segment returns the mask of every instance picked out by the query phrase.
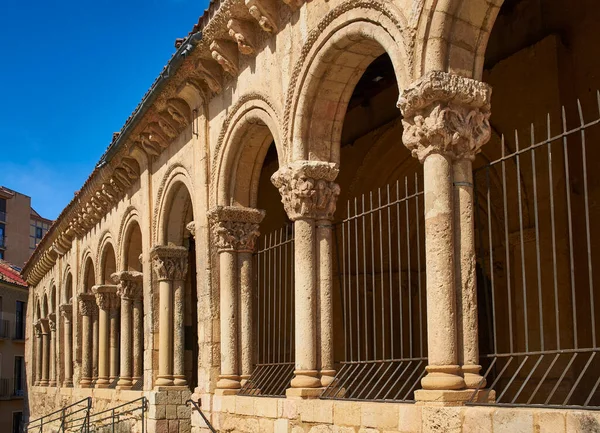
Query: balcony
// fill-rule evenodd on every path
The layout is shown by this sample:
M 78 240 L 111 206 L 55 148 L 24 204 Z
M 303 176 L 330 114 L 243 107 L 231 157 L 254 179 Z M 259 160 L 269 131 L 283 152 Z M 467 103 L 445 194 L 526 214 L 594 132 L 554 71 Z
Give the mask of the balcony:
M 10 321 L 5 319 L 4 320 L 0 320 L 0 339 L 9 339 L 10 337 L 11 332 L 10 325 Z
M 0 378 L 0 400 L 23 398 L 24 394 L 25 385 L 24 380 L 19 380 L 12 378 Z

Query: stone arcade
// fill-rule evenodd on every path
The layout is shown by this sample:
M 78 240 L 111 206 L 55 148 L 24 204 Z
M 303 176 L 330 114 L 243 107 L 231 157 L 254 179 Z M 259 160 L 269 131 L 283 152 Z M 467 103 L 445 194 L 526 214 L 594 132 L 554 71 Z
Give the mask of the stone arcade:
M 533 432 L 600 431 L 600 416 L 590 409 L 599 405 L 595 297 L 591 271 L 598 269 L 600 177 L 585 162 L 600 157 L 598 139 L 592 118 L 600 74 L 597 30 L 600 14 L 594 2 L 512 0 L 312 0 L 223 0 L 213 2 L 186 39 L 179 40 L 167 74 L 163 73 L 105 152 L 92 174 L 43 239 L 22 273 L 31 287 L 27 323 L 26 354 L 30 420 L 90 396 L 95 412 L 146 396 L 148 400 L 147 432 L 208 432 L 201 415 L 185 402 L 197 400 L 215 429 L 225 432 Z M 139 420 L 129 427 L 139 432 Z

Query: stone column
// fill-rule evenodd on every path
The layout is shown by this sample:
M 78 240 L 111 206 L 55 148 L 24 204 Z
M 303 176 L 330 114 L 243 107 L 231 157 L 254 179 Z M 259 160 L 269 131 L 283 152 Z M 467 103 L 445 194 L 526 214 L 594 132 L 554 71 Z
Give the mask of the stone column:
M 294 246 L 295 268 L 294 298 L 295 304 L 295 376 L 291 382 L 292 388 L 287 391 L 288 396 L 314 397 L 320 394 L 321 381 L 319 377 L 320 366 L 318 358 L 317 345 L 326 347 L 333 344 L 329 341 L 323 341 L 320 326 L 319 314 L 317 276 L 321 274 L 317 262 L 317 245 L 315 221 L 330 220 L 335 210 L 337 197 L 340 191 L 339 187 L 334 181 L 339 171 L 333 163 L 314 161 L 298 161 L 279 169 L 272 177 L 273 184 L 278 188 L 282 198 L 282 202 L 289 218 L 294 222 Z M 328 371 L 329 367 L 322 370 Z
M 317 262 L 319 267 L 318 278 L 318 302 L 319 324 L 320 331 L 317 339 L 320 358 L 319 366 L 320 366 L 321 384 L 324 388 L 332 383 L 335 377 L 334 362 L 333 337 L 333 312 L 332 289 L 333 266 L 332 243 L 332 230 L 333 228 L 331 219 L 319 219 L 316 224 L 317 244 Z M 334 212 L 336 202 L 332 203 Z M 330 216 L 333 217 L 333 211 Z
M 59 310 L 63 318 L 64 342 L 64 376 L 63 387 L 72 387 L 73 385 L 72 346 L 73 348 L 72 333 L 72 304 L 63 304 L 59 306 Z
M 187 250 L 183 247 L 168 245 L 170 246 L 155 246 L 151 251 L 152 265 L 158 281 L 159 288 L 159 370 L 155 386 L 170 386 L 174 385 L 174 334 L 173 279 L 183 280 L 187 270 Z
M 119 376 L 119 367 L 120 359 L 119 354 L 120 326 L 119 322 L 120 314 L 120 298 L 116 292 L 117 289 L 115 285 L 115 294 L 111 297 L 110 312 L 109 310 L 110 330 L 109 347 L 110 351 L 109 358 L 110 358 L 109 367 L 109 380 L 112 385 Z
M 120 373 L 116 388 L 119 389 L 131 389 L 133 382 L 132 378 L 133 344 L 132 313 L 132 304 L 134 299 L 142 299 L 142 287 L 143 273 L 134 271 L 123 271 L 112 274 L 111 278 L 117 285 L 117 295 L 120 299 L 120 340 L 121 344 L 120 359 Z
M 176 386 L 187 386 L 187 381 L 185 375 L 185 328 L 184 311 L 185 293 L 185 279 L 187 272 L 187 250 L 186 256 L 181 258 L 181 272 L 175 272 L 173 278 L 173 352 L 173 384 Z
M 110 374 L 110 311 L 115 303 L 117 286 L 109 285 L 97 285 L 92 288 L 92 291 L 95 295 L 98 308 L 98 333 L 99 331 L 97 352 L 98 354 L 98 376 L 94 386 L 97 388 L 107 388 L 110 384 L 109 378 Z
M 50 350 L 50 330 L 48 317 L 40 320 L 41 325 L 42 335 L 42 373 L 41 377 L 40 386 L 49 386 L 49 372 Z
M 92 386 L 95 384 L 98 378 L 99 344 L 99 313 L 97 305 L 95 303 L 91 318 L 92 324 Z
M 41 322 L 42 321 L 38 320 L 35 325 L 36 347 L 36 354 L 35 361 L 36 373 L 35 377 L 34 386 L 40 386 L 42 375 L 43 350 L 42 341 L 42 331 Z
M 57 383 L 56 372 L 56 314 L 52 313 L 48 315 L 49 323 L 50 338 L 49 355 L 49 386 L 56 387 Z
M 96 308 L 94 295 L 89 293 L 83 293 L 78 295 L 79 301 L 79 308 L 82 319 L 82 365 L 81 378 L 79 383 L 81 388 L 90 388 L 92 385 L 92 331 L 92 317 Z
M 258 227 L 264 216 L 264 211 L 248 208 L 228 206 L 216 208 L 209 214 L 219 255 L 220 297 L 221 369 L 216 392 L 220 394 L 236 394 L 241 386 L 241 379 L 247 380 L 251 373 L 253 345 L 252 340 L 252 306 L 251 302 L 252 278 L 251 255 L 254 249 L 255 242 L 259 234 Z M 238 293 L 242 293 L 243 304 L 240 309 Z M 237 336 L 241 336 L 241 358 L 238 349 L 240 342 Z M 240 359 L 242 366 L 243 379 L 240 376 Z M 241 326 L 239 322 L 240 315 L 242 319 Z
M 423 389 L 416 393 L 417 400 L 428 400 L 443 401 L 457 397 L 449 397 L 453 391 L 465 388 L 465 382 L 459 361 L 463 358 L 459 351 L 459 339 L 462 327 L 457 323 L 457 294 L 463 294 L 462 286 L 457 291 L 455 276 L 456 268 L 455 257 L 462 262 L 464 256 L 456 251 L 455 213 L 453 183 L 454 175 L 453 164 L 469 155 L 473 156 L 490 137 L 489 112 L 490 87 L 483 83 L 448 73 L 434 71 L 421 78 L 402 93 L 399 104 L 403 114 L 403 142 L 424 165 L 425 249 L 427 268 L 426 276 L 427 280 L 428 374 L 422 380 Z M 471 317 L 477 317 L 476 311 Z
M 144 339 L 143 308 L 142 282 L 140 281 L 139 290 L 133 300 L 133 378 L 134 382 L 140 381 L 143 377 Z

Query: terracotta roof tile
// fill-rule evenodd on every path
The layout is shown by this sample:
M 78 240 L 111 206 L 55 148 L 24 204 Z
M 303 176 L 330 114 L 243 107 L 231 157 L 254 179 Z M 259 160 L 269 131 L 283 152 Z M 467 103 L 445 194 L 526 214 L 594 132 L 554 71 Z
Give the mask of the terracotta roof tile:
M 21 277 L 19 268 L 3 260 L 0 260 L 0 282 L 5 282 L 23 287 L 27 287 L 27 284 L 23 278 Z

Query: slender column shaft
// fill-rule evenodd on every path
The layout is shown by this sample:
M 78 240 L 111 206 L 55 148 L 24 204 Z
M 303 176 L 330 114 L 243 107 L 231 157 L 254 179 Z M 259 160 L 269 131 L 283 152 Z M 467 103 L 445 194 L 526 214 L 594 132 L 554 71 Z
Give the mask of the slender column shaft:
M 478 320 L 477 297 L 473 208 L 473 188 L 472 163 L 470 159 L 463 158 L 455 162 L 453 168 L 454 179 L 455 227 L 456 238 L 455 242 L 457 303 L 458 325 L 458 360 L 463 372 L 466 387 L 473 389 L 485 387 L 485 380 L 480 374 L 478 338 Z
M 161 280 L 159 283 L 159 332 L 159 370 L 156 385 L 161 386 L 166 386 L 173 385 L 173 326 L 172 313 L 173 307 L 172 282 L 168 280 Z
M 63 387 L 73 387 L 72 377 L 73 379 L 72 354 L 72 323 L 71 319 L 65 316 L 64 325 L 64 378 Z
M 240 292 L 240 323 L 241 345 L 241 385 L 243 386 L 252 373 L 253 365 L 254 342 L 253 327 L 253 311 L 252 288 L 252 252 L 238 252 L 238 259 L 239 280 Z
M 143 353 L 144 343 L 143 310 L 143 303 L 141 299 L 136 299 L 133 303 L 133 380 L 140 380 L 143 375 Z
M 229 250 L 219 252 L 220 270 L 220 313 L 221 351 L 221 372 L 217 386 L 220 389 L 239 389 L 241 385 L 239 376 L 238 363 L 237 336 L 238 321 L 237 296 L 236 292 L 237 284 L 237 261 L 236 252 Z
M 95 383 L 98 378 L 99 342 L 99 316 L 97 307 L 96 307 L 93 314 L 92 319 L 92 382 Z
M 317 262 L 319 266 L 318 284 L 319 326 L 320 330 L 317 340 L 319 344 L 321 385 L 326 387 L 332 382 L 335 375 L 333 352 L 333 315 L 332 292 L 332 277 L 333 273 L 332 258 L 332 226 L 330 221 L 326 220 L 319 220 L 317 223 L 316 236 L 317 234 Z
M 50 334 L 49 330 L 44 330 L 42 334 L 42 379 L 40 385 L 43 386 L 49 386 L 49 375 L 50 341 Z
M 447 157 L 436 152 L 426 157 L 424 164 L 425 245 L 427 268 L 426 278 L 427 282 L 428 374 L 422 381 L 423 389 L 461 389 L 465 384 L 459 373 L 457 349 L 456 311 L 454 277 L 453 216 L 452 165 Z
M 50 329 L 50 336 L 49 359 L 49 364 L 50 362 L 49 369 L 50 369 L 49 376 L 49 386 L 55 387 L 57 385 L 56 372 L 56 328 L 53 322 Z
M 117 385 L 117 389 L 130 389 L 132 385 L 132 367 L 131 362 L 132 358 L 131 329 L 132 322 L 131 317 L 131 299 L 123 296 L 121 299 L 121 319 L 120 328 L 121 346 L 120 369 L 120 376 Z
M 173 280 L 173 328 L 174 332 L 173 337 L 173 382 L 175 386 L 183 386 L 187 384 L 185 376 L 185 350 L 184 341 L 185 333 L 184 310 L 184 300 L 185 288 L 183 280 Z
M 92 341 L 92 330 L 91 315 L 82 315 L 82 370 L 80 382 L 80 387 L 87 388 L 91 386 L 92 374 L 92 361 L 91 357 L 92 353 L 91 347 Z
M 95 385 L 98 388 L 103 388 L 108 387 L 109 383 L 109 337 L 110 331 L 109 310 L 102 308 L 99 309 L 98 330 L 99 335 L 98 338 L 98 346 L 97 350 L 98 356 L 98 376 Z
M 295 370 L 295 376 L 291 383 L 292 388 L 315 388 L 320 386 L 322 382 L 317 378 L 316 327 L 316 271 L 314 250 L 315 246 L 315 224 L 313 219 L 299 219 L 295 221 L 294 255 L 295 259 Z
M 109 355 L 110 359 L 109 380 L 111 383 L 118 378 L 119 374 L 119 337 L 119 319 L 120 309 L 115 306 L 110 309 L 110 337 L 109 341 L 110 349 L 110 353 Z
M 42 337 L 40 330 L 36 331 L 36 370 L 35 385 L 38 386 L 40 385 L 42 377 L 43 348 Z

